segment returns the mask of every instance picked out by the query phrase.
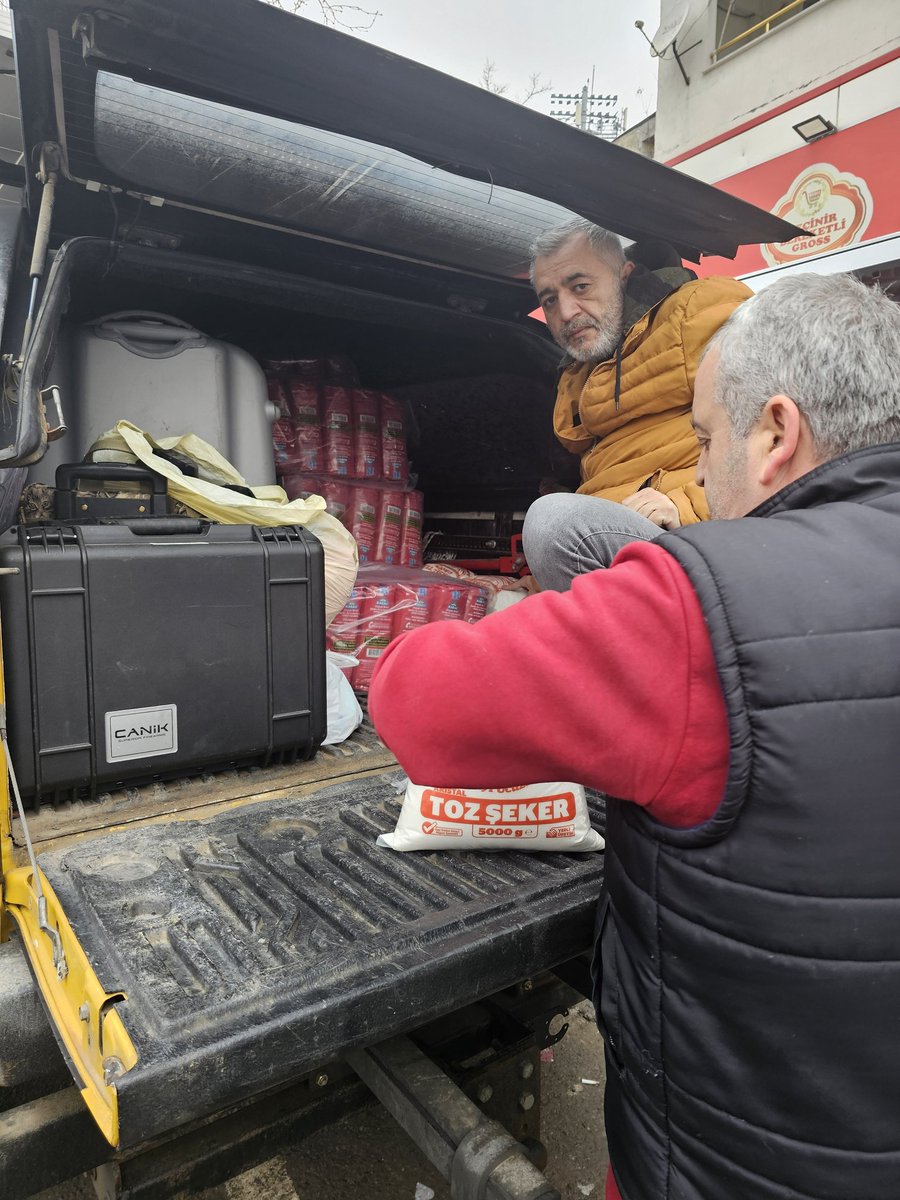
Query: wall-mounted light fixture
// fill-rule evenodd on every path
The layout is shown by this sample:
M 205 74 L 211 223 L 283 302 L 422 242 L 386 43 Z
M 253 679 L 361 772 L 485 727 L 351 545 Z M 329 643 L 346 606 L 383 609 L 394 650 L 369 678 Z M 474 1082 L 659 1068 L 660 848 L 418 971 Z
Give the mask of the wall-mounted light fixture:
M 811 143 L 837 131 L 837 127 L 829 120 L 818 114 L 792 126 L 804 142 Z

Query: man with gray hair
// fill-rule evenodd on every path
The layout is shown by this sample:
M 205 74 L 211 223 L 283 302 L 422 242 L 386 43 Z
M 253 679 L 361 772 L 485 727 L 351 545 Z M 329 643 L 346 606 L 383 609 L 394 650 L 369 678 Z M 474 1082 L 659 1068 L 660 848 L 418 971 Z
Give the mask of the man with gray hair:
M 693 479 L 698 450 L 689 422 L 696 365 L 709 338 L 750 293 L 746 286 L 728 277 L 697 280 L 670 246 L 644 244 L 656 255 L 648 263 L 627 260 L 617 236 L 581 218 L 544 233 L 533 244 L 531 277 L 551 332 L 566 355 L 561 368 L 553 420 L 555 436 L 565 449 L 580 457 L 581 483 L 577 494 L 548 494 L 531 506 L 524 526 L 524 547 L 530 566 L 543 589 L 564 590 L 576 574 L 608 564 L 623 545 L 632 540 L 652 540 L 663 530 L 695 523 L 708 515 L 703 492 Z
M 596 928 L 594 999 L 607 1050 L 606 1121 L 612 1169 L 606 1196 L 635 1200 L 896 1200 L 900 1169 L 900 516 L 900 307 L 850 276 L 800 275 L 776 282 L 739 308 L 710 343 L 697 375 L 692 417 L 701 448 L 697 471 L 715 519 L 626 547 L 610 568 L 575 579 L 569 592 L 536 595 L 473 626 L 458 621 L 427 626 L 392 643 L 376 670 L 369 705 L 376 726 L 412 778 L 444 787 L 506 787 L 553 779 L 574 779 L 609 795 L 604 890 Z M 440 679 L 440 688 L 423 693 L 421 678 Z

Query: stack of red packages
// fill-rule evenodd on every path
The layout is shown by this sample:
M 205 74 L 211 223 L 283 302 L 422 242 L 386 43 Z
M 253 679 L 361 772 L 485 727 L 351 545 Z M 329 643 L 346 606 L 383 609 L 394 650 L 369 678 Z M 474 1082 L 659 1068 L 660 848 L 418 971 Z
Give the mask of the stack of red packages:
M 270 361 L 267 365 L 267 378 L 270 399 L 276 404 L 280 415 L 273 427 L 273 444 L 276 468 L 279 473 L 298 471 L 317 473 L 327 471 L 326 463 L 338 455 L 332 441 L 326 439 L 323 423 L 323 391 L 327 388 L 336 388 L 342 392 L 350 391 L 356 380 L 355 371 L 349 360 L 339 356 Z M 348 416 L 348 427 L 345 431 L 345 443 L 351 440 Z
M 341 521 L 357 541 L 361 566 L 379 562 L 389 566 L 418 567 L 422 565 L 422 535 L 424 498 L 421 492 L 411 490 L 407 491 L 377 483 L 368 485 L 312 476 L 293 476 L 293 490 L 288 493 L 291 498 L 311 493 L 325 498 L 327 511 Z
M 380 656 L 395 637 L 430 622 L 444 620 L 462 620 L 472 623 L 485 616 L 489 597 L 488 590 L 476 584 L 446 580 L 415 570 L 391 570 L 377 566 L 361 569 L 349 603 L 335 618 L 326 632 L 326 642 L 329 649 L 358 658 L 359 665 L 347 673 L 355 691 L 367 692 L 374 668 Z
M 295 478 L 316 475 L 331 478 L 406 486 L 408 477 L 405 411 L 401 403 L 384 394 L 357 386 L 353 365 L 340 358 L 311 358 L 270 362 L 267 369 L 269 394 L 281 414 L 273 430 L 276 467 L 289 494 L 302 490 Z
M 343 523 L 358 542 L 360 564 L 382 563 L 388 566 L 420 567 L 422 563 L 423 496 L 410 490 L 404 405 L 385 394 L 356 386 L 355 372 L 346 359 L 309 358 L 268 363 L 269 392 L 281 415 L 273 429 L 275 458 L 280 480 L 290 500 L 309 494 L 323 495 L 329 512 Z

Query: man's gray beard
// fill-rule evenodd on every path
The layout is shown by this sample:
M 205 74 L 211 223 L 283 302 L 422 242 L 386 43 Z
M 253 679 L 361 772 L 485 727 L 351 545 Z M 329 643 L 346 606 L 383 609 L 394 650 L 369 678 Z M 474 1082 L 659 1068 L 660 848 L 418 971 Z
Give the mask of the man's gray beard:
M 625 289 L 623 283 L 614 300 L 601 320 L 593 320 L 596 327 L 595 335 L 588 342 L 582 341 L 572 347 L 562 334 L 557 340 L 559 344 L 574 361 L 582 363 L 603 361 L 611 357 L 615 351 L 623 332 L 624 297 Z

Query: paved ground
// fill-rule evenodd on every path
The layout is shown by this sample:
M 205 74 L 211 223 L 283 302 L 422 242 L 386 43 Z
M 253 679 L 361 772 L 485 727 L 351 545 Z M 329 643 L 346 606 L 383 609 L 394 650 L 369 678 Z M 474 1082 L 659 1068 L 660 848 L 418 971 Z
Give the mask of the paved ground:
M 199 1192 L 199 1200 L 318 1200 L 433 1200 L 450 1200 L 449 1187 L 381 1106 L 373 1106 L 315 1135 L 223 1185 Z M 541 1134 L 550 1154 L 546 1174 L 560 1192 L 563 1200 L 602 1200 L 606 1161 L 605 1141 L 602 1132 L 602 1051 L 589 1003 L 572 1010 L 569 1033 L 554 1049 L 554 1062 L 542 1065 L 543 1113 Z M 87 1176 L 68 1185 L 41 1193 L 39 1200 L 95 1200 L 95 1192 Z

